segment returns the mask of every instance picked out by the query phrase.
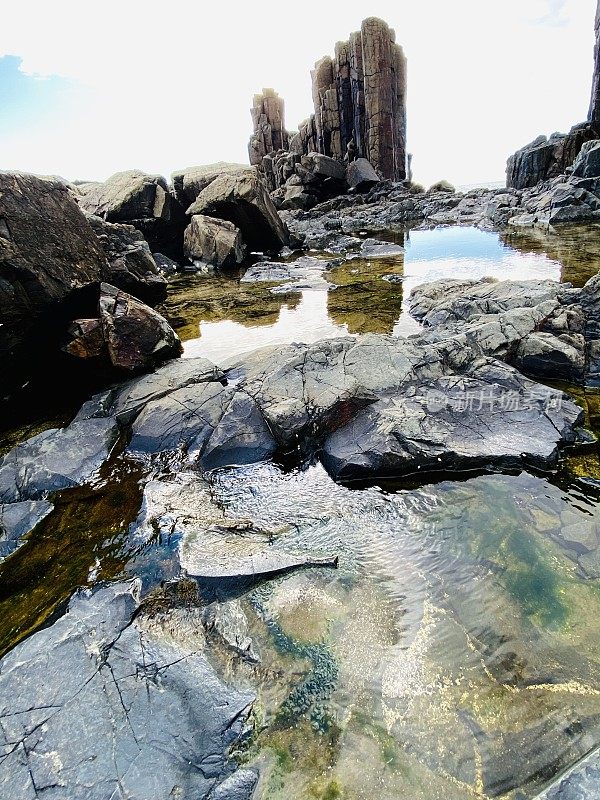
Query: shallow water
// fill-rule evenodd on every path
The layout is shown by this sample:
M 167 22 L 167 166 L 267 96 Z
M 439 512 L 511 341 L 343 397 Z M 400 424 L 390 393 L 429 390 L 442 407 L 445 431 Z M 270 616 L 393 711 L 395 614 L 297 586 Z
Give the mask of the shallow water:
M 262 766 L 260 799 L 433 800 L 494 797 L 531 798 L 550 779 L 600 743 L 600 489 L 587 479 L 600 479 L 598 449 L 566 455 L 554 476 L 486 476 L 414 487 L 389 485 L 354 490 L 334 484 L 320 466 L 286 474 L 272 464 L 222 471 L 211 476 L 214 497 L 229 513 L 251 519 L 256 526 L 279 531 L 275 546 L 339 557 L 339 569 L 303 571 L 261 586 L 241 598 L 261 664 L 252 666 L 213 656 L 229 680 L 258 692 L 255 735 L 236 758 Z M 517 231 L 502 235 L 469 228 L 414 229 L 380 235 L 404 245 L 404 255 L 379 259 L 350 258 L 325 276 L 338 288 L 310 290 L 288 297 L 271 293 L 271 285 L 239 283 L 240 275 L 183 275 L 174 282 L 166 310 L 185 343 L 186 357 L 202 355 L 218 362 L 262 345 L 373 331 L 404 336 L 419 329 L 406 310 L 411 287 L 441 277 L 553 278 L 581 285 L 600 268 L 599 225 L 548 232 Z M 18 551 L 0 565 L 0 651 L 4 652 L 33 630 L 50 621 L 77 587 L 141 572 L 151 585 L 172 574 L 172 542 L 155 540 L 142 547 L 130 534 L 141 503 L 141 469 L 117 457 L 93 486 L 62 493 L 53 512 Z M 592 429 L 600 430 L 600 393 L 576 390 Z M 16 427 L 3 434 L 8 446 L 30 434 L 30 428 Z M 400 276 L 401 282 L 383 281 L 382 275 Z
M 399 243 L 406 249 L 402 255 L 367 260 L 350 253 L 347 262 L 324 274 L 338 288 L 305 290 L 297 295 L 274 295 L 269 284 L 240 284 L 240 273 L 185 275 L 174 281 L 171 296 L 163 311 L 183 339 L 185 357 L 203 356 L 218 361 L 267 345 L 297 341 L 308 342 L 342 335 L 373 332 L 405 336 L 419 331 L 419 324 L 408 314 L 408 298 L 415 285 L 446 277 L 465 278 L 493 277 L 501 279 L 545 278 L 570 281 L 579 286 L 596 272 L 600 263 L 600 248 L 597 244 L 600 226 L 561 229 L 559 233 L 538 231 L 501 234 L 470 227 L 440 227 L 432 229 L 410 229 L 374 234 L 379 238 Z M 401 282 L 390 282 L 382 278 L 389 275 L 401 277 Z

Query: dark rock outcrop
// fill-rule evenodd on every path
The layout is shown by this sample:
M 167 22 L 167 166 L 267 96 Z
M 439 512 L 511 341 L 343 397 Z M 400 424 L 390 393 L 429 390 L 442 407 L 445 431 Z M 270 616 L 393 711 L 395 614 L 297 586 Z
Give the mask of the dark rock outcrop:
M 509 158 L 507 165 L 507 187 L 521 189 L 534 186 L 539 183 L 564 174 L 574 163 L 585 142 L 600 138 L 600 123 L 583 123 L 572 128 L 569 134 L 554 133 L 549 139 L 542 135 Z
M 88 220 L 101 244 L 109 264 L 103 273 L 103 280 L 108 283 L 131 294 L 149 305 L 156 305 L 166 298 L 167 284 L 150 250 L 148 243 L 136 228 L 130 225 L 107 222 L 100 217 L 89 215 Z
M 5 800 L 36 800 L 45 790 L 61 800 L 109 800 L 119 795 L 139 800 L 180 796 L 204 799 L 249 800 L 258 776 L 250 770 L 237 771 L 228 759 L 229 749 L 243 737 L 253 698 L 225 686 L 193 640 L 175 640 L 168 634 L 169 611 L 159 618 L 140 609 L 138 581 L 74 595 L 67 611 L 56 623 L 32 636 L 3 658 L 0 679 L 0 703 L 4 721 L 1 733 L 4 758 L 0 764 L 0 793 Z
M 350 148 L 355 156 L 366 158 L 384 178 L 398 181 L 406 178 L 406 60 L 400 46 L 396 44 L 394 31 L 378 18 L 369 18 L 363 21 L 360 32 L 353 33 L 348 41 L 337 43 L 334 58 L 326 57 L 317 62 L 311 74 L 314 109 L 314 148 L 311 139 L 300 131 L 297 140 L 290 143 L 290 149 L 305 152 L 315 149 L 322 154 L 343 160 Z
M 285 117 L 284 102 L 273 89 L 265 88 L 262 93 L 254 96 L 253 105 L 251 112 L 254 130 L 249 143 L 250 165 L 261 165 L 263 157 L 270 153 L 282 150 L 289 150 L 289 135 L 285 128 Z
M 336 43 L 334 58 L 327 56 L 318 61 L 311 73 L 314 115 L 299 125 L 298 133 L 289 138 L 289 155 L 301 156 L 316 152 L 341 162 L 365 158 L 379 175 L 388 180 L 399 181 L 406 179 L 406 61 L 402 49 L 395 41 L 395 33 L 382 20 L 372 17 L 363 21 L 361 31 L 353 33 L 348 41 Z M 266 169 L 263 159 L 274 153 L 288 150 L 283 111 L 283 101 L 271 90 L 264 90 L 263 95 L 256 95 L 252 112 L 254 131 L 249 147 L 251 163 Z M 272 190 L 282 185 L 281 180 Z
M 76 295 L 102 279 L 107 268 L 105 255 L 94 232 L 64 183 L 40 178 L 28 174 L 0 173 L 0 360 L 3 366 L 5 390 L 10 387 L 12 370 L 25 376 L 30 375 L 36 350 L 43 351 L 63 316 L 67 319 L 69 312 L 65 307 Z
M 97 318 L 75 320 L 70 329 L 72 340 L 64 349 L 74 357 L 97 362 L 101 365 L 120 371 L 137 372 L 150 370 L 166 360 L 178 357 L 182 352 L 181 342 L 166 320 L 155 311 L 130 295 L 104 282 L 100 287 Z
M 93 184 L 84 184 L 79 187 L 79 203 L 84 210 L 109 222 L 126 222 L 137 228 L 148 242 L 152 250 L 157 250 L 175 258 L 181 254 L 182 235 L 185 224 L 183 209 L 177 199 L 171 193 L 164 177 L 155 175 L 151 175 L 135 170 L 131 170 L 114 174 L 105 183 Z

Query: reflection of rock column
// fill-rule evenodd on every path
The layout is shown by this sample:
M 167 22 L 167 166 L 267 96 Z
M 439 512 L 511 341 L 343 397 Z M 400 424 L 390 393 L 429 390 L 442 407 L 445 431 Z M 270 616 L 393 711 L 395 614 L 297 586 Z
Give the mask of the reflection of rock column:
M 281 150 L 287 150 L 289 145 L 288 136 L 285 126 L 284 102 L 273 89 L 263 89 L 262 94 L 255 94 L 251 111 L 254 128 L 254 132 L 249 143 L 249 149 L 250 163 L 254 165 L 260 165 L 264 156 L 269 153 Z
M 589 116 L 589 121 L 594 122 L 600 122 L 600 0 L 598 2 L 595 23 L 595 31 L 596 41 L 594 54 L 595 60 L 593 77 L 592 94 Z

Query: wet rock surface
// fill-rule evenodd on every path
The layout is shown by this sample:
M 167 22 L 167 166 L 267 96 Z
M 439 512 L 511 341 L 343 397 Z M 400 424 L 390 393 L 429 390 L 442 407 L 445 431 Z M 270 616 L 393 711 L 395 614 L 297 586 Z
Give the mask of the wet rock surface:
M 580 289 L 552 281 L 441 280 L 415 289 L 411 295 L 411 313 L 433 332 L 432 341 L 448 338 L 463 339 L 486 355 L 501 358 L 534 377 L 584 383 L 596 386 L 598 378 L 598 319 L 597 296 L 599 282 L 597 276 L 592 278 Z
M 64 348 L 71 356 L 98 364 L 101 368 L 118 373 L 129 372 L 146 372 L 168 359 L 177 358 L 181 353 L 181 342 L 171 327 L 161 315 L 132 296 L 106 283 L 102 283 L 99 290 L 98 317 L 75 320 L 70 327 L 71 340 Z
M 18 646 L 3 659 L 0 680 L 3 758 L 0 767 L 0 784 L 5 800 L 35 800 L 43 791 L 63 800 L 85 797 L 107 800 L 119 794 L 134 798 L 185 796 L 234 799 L 248 797 L 257 775 L 247 770 L 236 778 L 228 758 L 229 749 L 242 737 L 253 697 L 227 688 L 218 678 L 202 652 L 202 639 L 182 643 L 168 635 L 168 622 L 147 618 L 139 608 L 139 584 L 132 582 L 74 596 L 64 617 Z

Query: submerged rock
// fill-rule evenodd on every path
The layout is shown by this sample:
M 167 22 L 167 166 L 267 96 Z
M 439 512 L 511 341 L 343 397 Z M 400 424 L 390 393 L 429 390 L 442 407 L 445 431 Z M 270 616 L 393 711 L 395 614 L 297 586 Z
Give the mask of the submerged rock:
M 226 798 L 230 800 L 249 797 L 258 777 L 246 769 L 237 778 L 228 757 L 229 749 L 242 738 L 253 698 L 224 686 L 196 644 L 180 643 L 161 630 L 160 624 L 147 624 L 138 602 L 139 584 L 132 582 L 74 596 L 65 615 L 48 628 L 38 632 L 10 652 L 1 662 L 0 697 L 4 757 L 0 765 L 0 790 L 4 800 L 35 800 L 45 790 L 61 800 L 110 800 L 118 794 L 137 800 L 162 797 Z
M 47 516 L 51 513 L 54 508 L 52 504 L 44 500 L 37 501 L 25 501 L 6 504 L 0 504 L 0 560 L 6 557 L 18 547 L 22 539 L 29 533 Z

